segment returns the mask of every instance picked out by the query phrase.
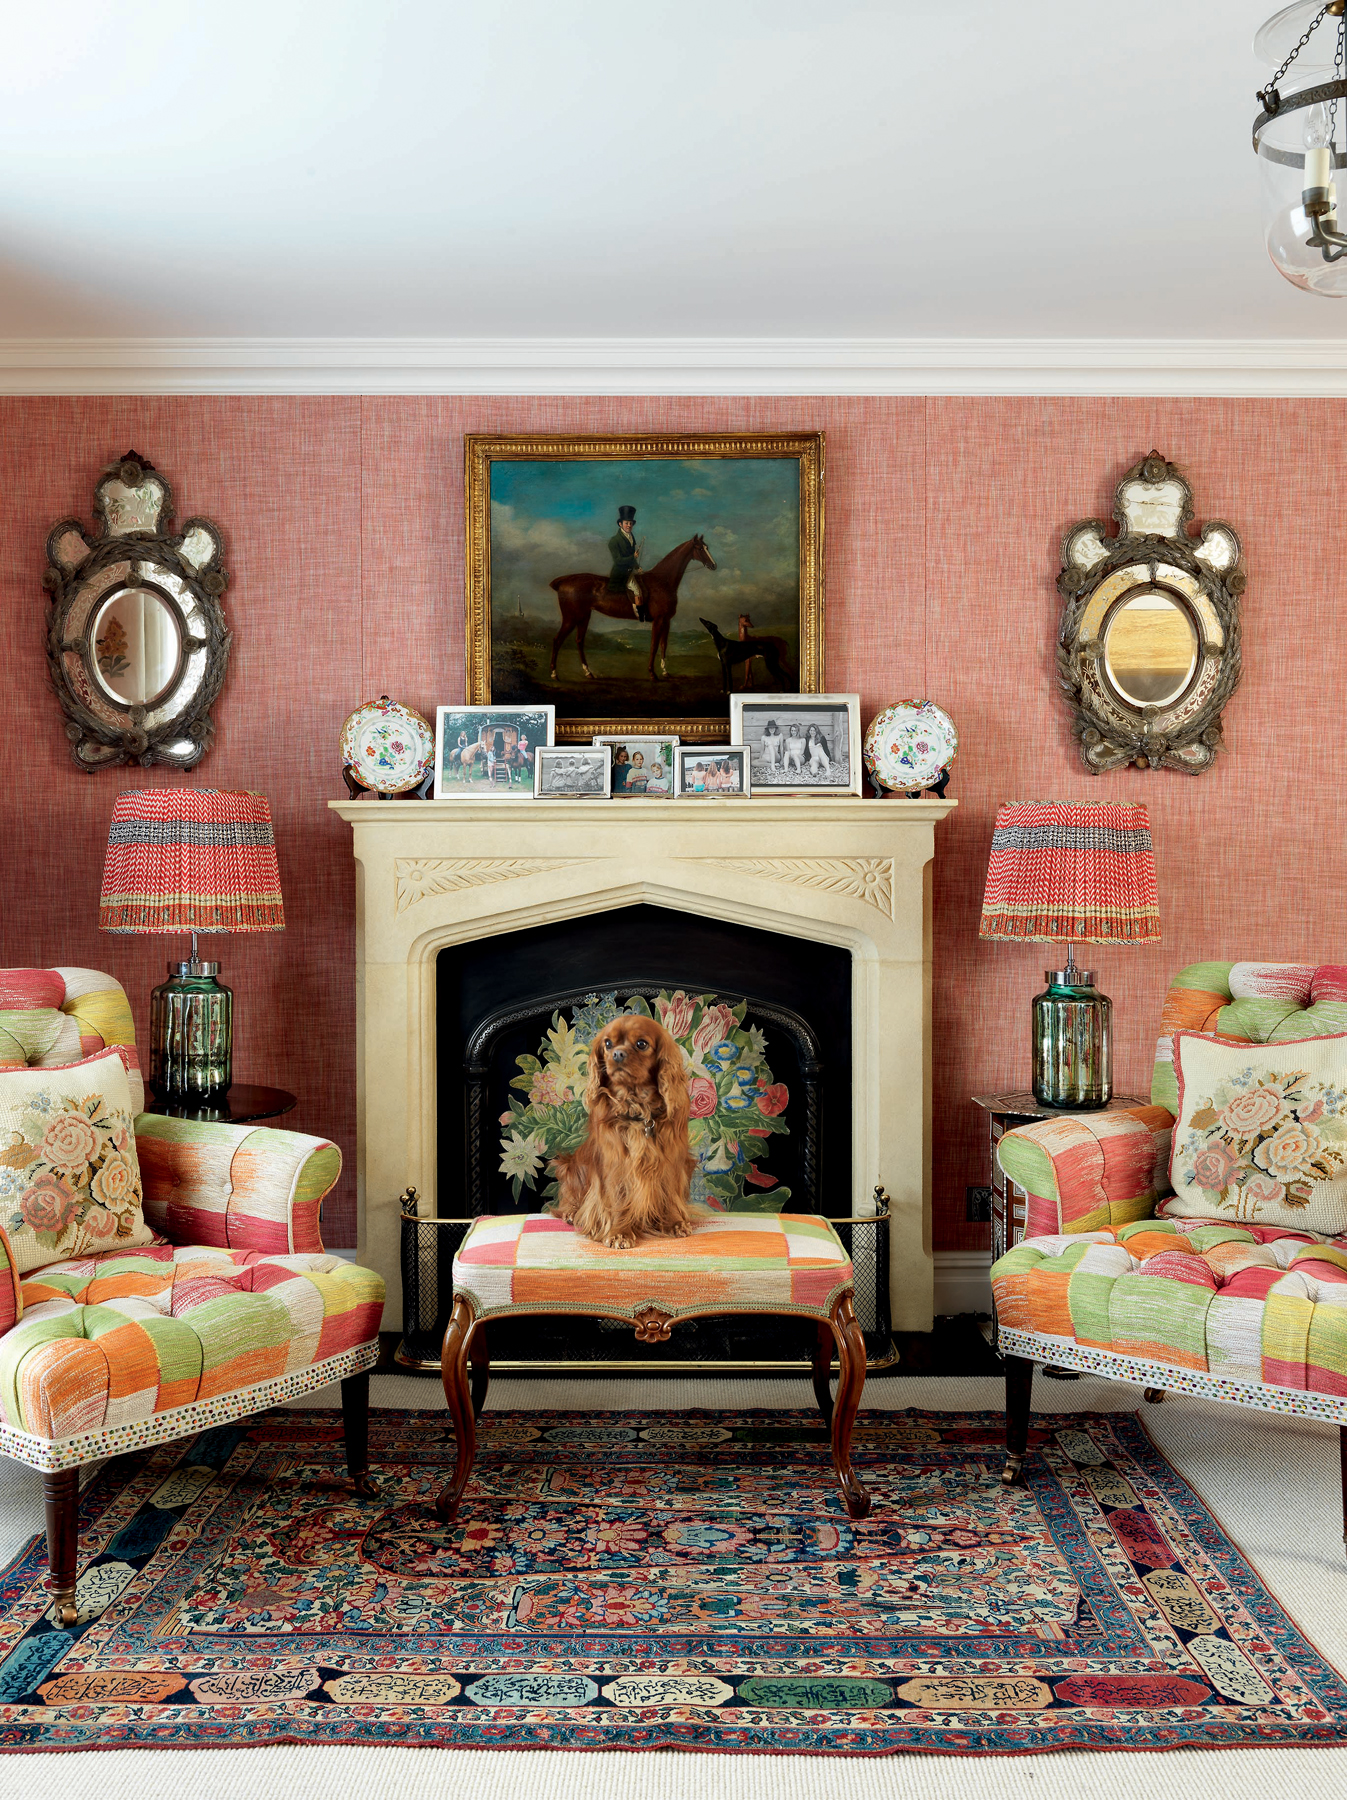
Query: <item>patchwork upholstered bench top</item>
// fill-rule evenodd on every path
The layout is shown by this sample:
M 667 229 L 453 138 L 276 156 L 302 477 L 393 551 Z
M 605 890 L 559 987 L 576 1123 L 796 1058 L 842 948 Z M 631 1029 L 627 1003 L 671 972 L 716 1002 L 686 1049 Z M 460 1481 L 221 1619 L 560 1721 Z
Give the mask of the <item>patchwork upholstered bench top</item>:
M 650 1237 L 628 1250 L 611 1250 L 579 1235 L 569 1224 L 548 1214 L 486 1216 L 474 1223 L 453 1262 L 454 1294 L 467 1300 L 478 1320 L 520 1311 L 596 1313 L 633 1319 L 652 1306 L 674 1320 L 705 1314 L 762 1311 L 828 1319 L 839 1296 L 855 1285 L 850 1258 L 832 1226 L 820 1216 L 800 1214 L 725 1214 L 700 1210 L 697 1231 L 685 1238 Z

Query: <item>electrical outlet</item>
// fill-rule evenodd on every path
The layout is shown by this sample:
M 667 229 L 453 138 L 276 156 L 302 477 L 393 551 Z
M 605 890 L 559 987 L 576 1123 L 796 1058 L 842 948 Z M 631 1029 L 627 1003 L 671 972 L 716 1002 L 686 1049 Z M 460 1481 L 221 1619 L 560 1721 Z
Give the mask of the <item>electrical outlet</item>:
M 966 1221 L 971 1222 L 991 1222 L 991 1197 L 992 1191 L 989 1186 L 967 1186 L 966 1191 Z

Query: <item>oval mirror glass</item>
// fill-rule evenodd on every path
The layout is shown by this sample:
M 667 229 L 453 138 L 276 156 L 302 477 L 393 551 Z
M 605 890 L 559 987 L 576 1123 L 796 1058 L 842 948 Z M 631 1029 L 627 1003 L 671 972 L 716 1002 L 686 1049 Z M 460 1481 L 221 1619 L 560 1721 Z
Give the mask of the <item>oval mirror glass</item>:
M 1179 698 L 1192 676 L 1198 657 L 1198 636 L 1188 611 L 1169 595 L 1152 588 L 1129 599 L 1115 611 L 1106 629 L 1103 649 L 1107 673 L 1121 697 L 1135 705 L 1165 705 Z
M 181 660 L 182 648 L 178 618 L 164 599 L 148 588 L 121 588 L 108 597 L 97 610 L 91 631 L 93 674 L 109 696 L 124 705 L 145 705 L 159 698 L 175 683 Z

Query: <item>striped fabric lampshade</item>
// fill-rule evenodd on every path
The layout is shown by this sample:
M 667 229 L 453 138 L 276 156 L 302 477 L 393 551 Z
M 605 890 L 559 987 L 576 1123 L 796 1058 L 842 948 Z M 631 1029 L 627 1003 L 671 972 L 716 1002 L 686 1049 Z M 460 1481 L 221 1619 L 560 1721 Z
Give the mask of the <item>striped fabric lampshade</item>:
M 219 963 L 197 960 L 197 933 L 273 932 L 285 929 L 272 819 L 266 797 L 252 792 L 161 788 L 122 793 L 114 804 L 100 905 L 100 927 L 106 931 L 127 934 L 191 933 L 191 959 L 169 963 L 169 979 L 151 994 L 150 1079 L 160 1105 L 215 1102 L 232 1084 L 232 993 L 218 980 Z
M 1147 809 L 1138 803 L 1015 802 L 1002 806 L 996 820 L 980 925 L 981 937 L 1005 940 L 1127 944 L 1160 938 L 1155 862 Z M 1032 1001 L 1033 1095 L 1040 1108 L 1092 1110 L 1108 1104 L 1112 1095 L 1112 1002 L 1094 986 L 1094 971 L 1078 968 L 1069 947 L 1065 966 L 1046 971 L 1047 990 Z
M 1013 802 L 1000 807 L 995 826 L 980 925 L 980 937 L 1029 941 L 1124 943 L 1158 940 L 1161 935 L 1153 848 L 1147 808 L 1139 803 Z
M 273 827 L 267 798 L 255 792 L 162 788 L 122 793 L 114 805 L 100 904 L 100 929 L 117 933 L 256 932 L 285 929 Z

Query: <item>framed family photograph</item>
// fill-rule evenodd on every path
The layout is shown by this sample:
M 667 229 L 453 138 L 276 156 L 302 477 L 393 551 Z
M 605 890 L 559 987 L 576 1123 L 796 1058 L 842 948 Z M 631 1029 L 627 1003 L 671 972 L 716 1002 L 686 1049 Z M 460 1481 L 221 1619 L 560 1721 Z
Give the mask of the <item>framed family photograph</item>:
M 785 795 L 862 795 L 860 696 L 853 694 L 779 694 L 732 695 L 730 736 L 748 749 L 752 784 L 759 796 L 769 792 Z
M 810 693 L 823 688 L 823 433 L 805 432 L 607 437 L 467 437 L 465 441 L 467 683 L 470 703 L 555 707 L 557 743 L 636 734 L 679 737 L 685 742 L 722 742 L 729 733 L 729 697 L 754 687 Z
M 609 797 L 611 751 L 606 747 L 561 746 L 539 749 L 536 755 L 534 797 L 547 800 L 566 799 L 605 799 Z
M 594 744 L 608 746 L 612 752 L 611 792 L 612 798 L 671 798 L 674 794 L 674 760 L 679 741 L 677 736 L 628 735 L 620 737 L 595 737 Z
M 538 750 L 553 743 L 554 719 L 552 706 L 516 707 L 466 705 L 437 707 L 436 721 L 434 798 L 463 797 L 489 799 L 531 798 L 534 793 L 534 766 Z
M 752 791 L 748 751 L 740 745 L 716 745 L 712 746 L 680 746 L 675 753 L 679 796 L 703 798 L 748 797 Z

